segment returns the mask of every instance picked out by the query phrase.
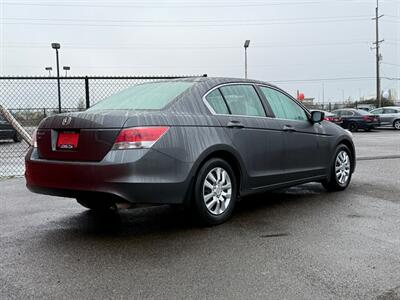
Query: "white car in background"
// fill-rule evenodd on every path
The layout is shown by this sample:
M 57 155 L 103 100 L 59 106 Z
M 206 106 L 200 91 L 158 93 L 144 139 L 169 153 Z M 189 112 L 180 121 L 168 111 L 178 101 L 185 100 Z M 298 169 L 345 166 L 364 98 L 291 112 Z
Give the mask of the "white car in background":
M 378 115 L 380 118 L 381 126 L 393 126 L 395 129 L 400 130 L 400 107 L 398 106 L 389 106 L 387 107 L 383 107 L 374 109 L 369 112 L 373 114 Z

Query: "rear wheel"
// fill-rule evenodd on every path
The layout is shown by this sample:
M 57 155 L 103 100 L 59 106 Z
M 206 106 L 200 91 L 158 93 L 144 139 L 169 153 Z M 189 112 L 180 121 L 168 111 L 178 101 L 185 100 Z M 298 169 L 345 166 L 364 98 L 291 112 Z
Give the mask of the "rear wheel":
M 349 184 L 351 180 L 352 172 L 351 174 L 352 165 L 352 161 L 351 154 L 349 149 L 346 145 L 340 144 L 336 149 L 334 159 L 330 171 L 330 177 L 329 181 L 323 181 L 322 184 L 328 191 L 340 191 L 346 189 Z
M 113 203 L 113 202 L 101 199 L 92 199 L 82 198 L 78 198 L 76 199 L 79 204 L 89 209 L 96 211 L 105 211 L 109 210 L 116 209 L 115 203 Z
M 352 122 L 348 124 L 348 130 L 352 132 L 356 132 L 358 129 L 358 127 L 356 123 L 354 122 Z
M 234 209 L 237 195 L 237 188 L 235 175 L 230 165 L 225 161 L 219 158 L 215 158 L 208 161 L 201 167 L 195 180 L 194 191 L 194 203 L 192 203 L 194 212 L 201 222 L 206 225 L 215 225 L 223 223 L 231 216 Z
M 393 125 L 396 130 L 400 130 L 400 120 L 395 120 L 393 123 Z

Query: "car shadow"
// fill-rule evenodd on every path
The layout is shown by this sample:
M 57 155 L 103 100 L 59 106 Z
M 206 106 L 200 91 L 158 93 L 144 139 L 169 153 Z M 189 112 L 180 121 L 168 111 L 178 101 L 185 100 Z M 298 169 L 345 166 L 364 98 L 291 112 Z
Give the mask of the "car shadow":
M 231 219 L 222 225 L 214 227 L 205 227 L 198 224 L 191 215 L 182 208 L 178 206 L 165 205 L 145 208 L 125 209 L 100 213 L 88 210 L 52 221 L 53 228 L 47 228 L 45 240 L 51 243 L 53 239 L 60 241 L 71 240 L 112 238 L 114 240 L 122 240 L 150 238 L 168 238 L 172 236 L 188 234 L 188 237 L 195 233 L 223 230 L 227 228 L 232 228 L 244 222 L 258 224 L 263 222 L 271 216 L 276 217 L 274 210 L 278 210 L 284 215 L 286 210 L 291 210 L 296 206 L 309 206 L 316 204 L 316 210 L 321 202 L 321 194 L 326 193 L 320 184 L 309 184 L 246 197 L 239 202 Z

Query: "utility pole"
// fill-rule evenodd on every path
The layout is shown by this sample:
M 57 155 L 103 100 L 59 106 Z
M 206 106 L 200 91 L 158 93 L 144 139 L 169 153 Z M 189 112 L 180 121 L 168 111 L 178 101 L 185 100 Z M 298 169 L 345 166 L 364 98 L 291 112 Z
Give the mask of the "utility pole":
M 377 102 L 378 108 L 382 106 L 381 94 L 380 77 L 380 62 L 381 58 L 380 51 L 380 44 L 385 40 L 379 40 L 379 19 L 384 16 L 383 15 L 379 15 L 379 0 L 377 0 L 377 3 L 375 11 L 375 18 L 371 19 L 375 20 L 376 26 L 376 38 L 374 43 L 376 52 L 376 92 Z

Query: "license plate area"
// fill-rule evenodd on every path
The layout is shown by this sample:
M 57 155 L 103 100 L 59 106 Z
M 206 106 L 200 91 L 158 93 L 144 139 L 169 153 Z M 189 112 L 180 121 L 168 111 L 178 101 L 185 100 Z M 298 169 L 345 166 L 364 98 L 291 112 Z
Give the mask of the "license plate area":
M 69 151 L 78 150 L 79 134 L 80 136 L 79 131 L 59 131 L 58 133 L 56 147 L 57 150 Z

